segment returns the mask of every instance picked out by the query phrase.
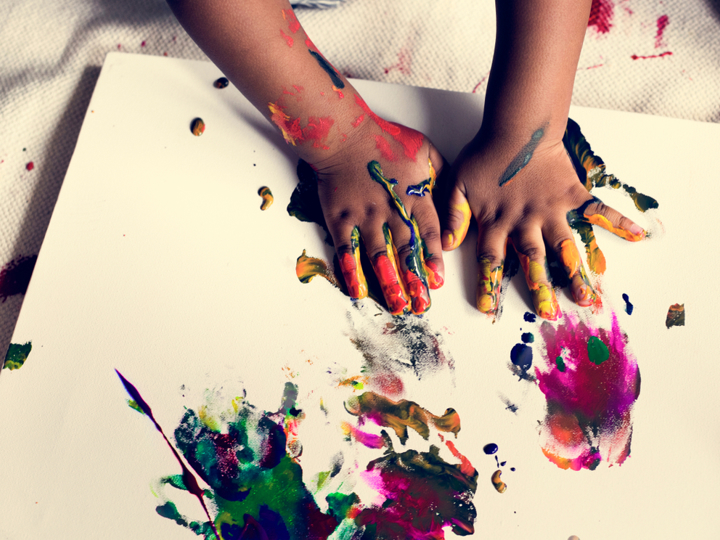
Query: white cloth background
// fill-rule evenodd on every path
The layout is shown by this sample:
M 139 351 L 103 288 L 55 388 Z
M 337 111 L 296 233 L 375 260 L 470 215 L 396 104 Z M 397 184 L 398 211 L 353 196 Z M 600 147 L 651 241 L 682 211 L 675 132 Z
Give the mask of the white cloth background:
M 106 53 L 116 51 L 196 59 L 206 59 L 174 19 L 164 0 L 4 0 L 0 5 L 0 268 L 39 251 L 91 95 Z M 681 2 L 642 0 L 596 0 L 597 24 L 588 27 L 573 94 L 573 104 L 636 112 L 720 123 L 720 0 L 688 0 Z M 353 77 L 466 92 L 484 92 L 492 56 L 495 29 L 494 0 L 347 0 L 333 10 L 298 8 L 296 13 L 315 43 L 341 72 Z M 0 303 L 0 359 L 5 354 L 21 305 L 23 295 L 17 294 Z M 657 25 L 668 21 L 660 37 Z M 35 167 L 29 172 L 25 166 L 32 161 Z

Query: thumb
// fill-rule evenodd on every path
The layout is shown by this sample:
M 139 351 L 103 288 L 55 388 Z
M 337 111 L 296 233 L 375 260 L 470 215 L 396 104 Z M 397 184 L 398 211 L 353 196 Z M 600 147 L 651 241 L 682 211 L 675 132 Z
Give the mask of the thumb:
M 455 250 L 463 241 L 467 233 L 472 215 L 469 204 L 465 196 L 457 186 L 452 187 L 447 200 L 447 207 L 443 217 L 442 248 L 446 251 Z

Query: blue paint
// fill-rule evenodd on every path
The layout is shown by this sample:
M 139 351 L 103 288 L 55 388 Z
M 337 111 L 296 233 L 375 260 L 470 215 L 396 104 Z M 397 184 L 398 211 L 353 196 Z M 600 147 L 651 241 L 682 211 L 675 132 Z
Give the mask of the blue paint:
M 490 443 L 486 445 L 483 448 L 484 453 L 488 455 L 495 454 L 498 450 L 498 445 L 494 443 Z
M 524 319 L 526 322 L 530 322 L 532 323 L 536 321 L 536 315 L 532 313 L 528 312 L 527 311 L 524 315 Z
M 512 363 L 524 370 L 526 370 L 532 366 L 532 348 L 523 343 L 517 343 L 512 349 L 510 355 Z
M 629 302 L 629 296 L 625 293 L 621 295 L 623 299 L 626 303 L 626 307 L 625 310 L 628 315 L 632 315 L 634 308 L 633 304 Z
M 528 332 L 529 333 L 523 333 L 521 337 L 523 343 L 533 343 L 534 341 L 534 336 L 533 334 Z

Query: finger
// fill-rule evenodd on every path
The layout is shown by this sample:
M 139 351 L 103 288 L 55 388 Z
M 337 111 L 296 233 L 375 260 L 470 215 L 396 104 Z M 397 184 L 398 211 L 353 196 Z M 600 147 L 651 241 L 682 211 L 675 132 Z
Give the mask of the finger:
M 366 279 L 360 261 L 360 232 L 358 227 L 354 227 L 349 236 L 349 243 L 342 244 L 337 247 L 337 254 L 340 267 L 349 294 L 352 299 L 360 299 L 368 297 L 368 288 Z
M 478 281 L 476 295 L 476 304 L 479 311 L 488 315 L 495 317 L 498 311 L 506 250 L 507 240 L 507 234 L 497 229 L 484 229 L 479 232 L 477 247 L 478 273 Z
M 443 249 L 448 251 L 456 249 L 464 240 L 468 230 L 472 214 L 469 204 L 466 198 L 463 194 L 457 187 L 453 187 L 450 193 L 443 226 L 442 241 L 442 245 Z
M 559 260 L 563 266 L 570 282 L 571 293 L 576 304 L 583 307 L 588 307 L 594 305 L 598 298 L 597 294 L 592 285 L 584 267 L 581 256 L 573 239 L 571 231 L 564 223 L 543 231 L 544 237 L 548 240 L 548 244 L 552 246 Z
M 576 210 L 568 212 L 567 217 L 568 225 L 579 234 L 585 247 L 587 262 L 591 271 L 599 275 L 604 274 L 606 267 L 606 261 L 603 253 L 598 246 L 591 223 L 585 217 L 581 207 Z
M 363 232 L 363 240 L 366 246 L 366 250 L 381 288 L 389 311 L 394 315 L 402 314 L 407 308 L 409 304 L 409 300 L 399 273 L 397 257 L 389 227 L 385 224 L 381 227 L 371 227 L 367 232 Z
M 390 230 L 392 237 L 392 242 L 396 249 L 398 266 L 405 289 L 410 299 L 412 314 L 422 314 L 430 308 L 431 303 L 428 284 L 423 265 L 422 248 L 417 224 L 412 219 L 409 228 L 401 219 L 391 219 L 390 224 Z
M 624 239 L 635 242 L 645 239 L 646 233 L 644 229 L 614 209 L 606 205 L 599 199 L 595 197 L 588 201 L 578 209 L 591 224 L 598 225 Z
M 525 275 L 526 282 L 530 290 L 535 310 L 540 317 L 547 320 L 556 320 L 559 314 L 559 307 L 555 293 L 548 279 L 547 261 L 543 239 L 538 229 L 532 233 L 527 231 L 517 235 L 512 240 Z

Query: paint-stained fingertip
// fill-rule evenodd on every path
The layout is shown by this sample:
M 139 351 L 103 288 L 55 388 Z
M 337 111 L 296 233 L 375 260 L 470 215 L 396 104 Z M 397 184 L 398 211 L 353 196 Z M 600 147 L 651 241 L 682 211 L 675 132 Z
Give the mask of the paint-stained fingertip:
M 424 265 L 427 276 L 428 286 L 429 284 L 430 289 L 438 289 L 443 286 L 445 281 L 442 273 L 439 269 L 436 263 L 432 260 L 425 260 Z

